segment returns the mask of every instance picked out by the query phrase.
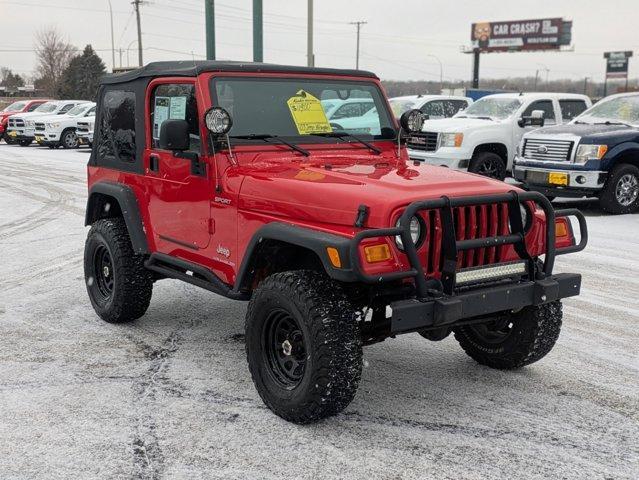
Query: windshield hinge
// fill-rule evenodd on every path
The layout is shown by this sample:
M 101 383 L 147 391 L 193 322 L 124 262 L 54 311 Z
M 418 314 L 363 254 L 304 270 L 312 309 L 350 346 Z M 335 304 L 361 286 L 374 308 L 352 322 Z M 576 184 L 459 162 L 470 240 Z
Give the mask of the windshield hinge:
M 364 225 L 368 217 L 369 213 L 369 208 L 366 204 L 361 204 L 358 208 L 358 210 L 354 226 L 358 228 L 362 228 Z

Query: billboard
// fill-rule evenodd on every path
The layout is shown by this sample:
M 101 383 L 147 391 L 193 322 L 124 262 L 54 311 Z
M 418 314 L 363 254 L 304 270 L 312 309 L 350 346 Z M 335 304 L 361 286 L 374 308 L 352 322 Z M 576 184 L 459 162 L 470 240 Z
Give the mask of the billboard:
M 628 74 L 628 70 L 629 58 L 633 56 L 633 51 L 619 51 L 617 52 L 608 52 L 604 53 L 604 58 L 606 58 L 606 78 L 627 78 Z
M 546 18 L 529 20 L 494 22 L 481 22 L 472 24 L 471 35 L 472 47 L 482 52 L 525 51 L 544 50 L 558 50 L 563 45 L 571 45 L 572 21 L 566 21 L 561 18 Z

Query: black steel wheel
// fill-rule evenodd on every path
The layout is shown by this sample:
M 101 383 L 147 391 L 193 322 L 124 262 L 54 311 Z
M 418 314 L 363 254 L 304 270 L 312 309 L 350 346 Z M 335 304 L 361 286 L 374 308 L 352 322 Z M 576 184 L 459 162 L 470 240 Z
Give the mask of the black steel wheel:
M 120 323 L 134 320 L 142 316 L 148 308 L 152 294 L 153 280 L 151 273 L 144 266 L 144 256 L 135 254 L 123 218 L 108 218 L 99 220 L 92 225 L 85 244 L 84 265 L 86 287 L 92 305 L 97 314 L 105 321 L 113 323 Z
M 274 413 L 288 421 L 300 424 L 311 423 L 338 413 L 348 406 L 356 392 L 362 370 L 362 343 L 354 309 L 338 284 L 320 273 L 312 271 L 292 271 L 272 275 L 264 280 L 253 293 L 247 310 L 245 326 L 247 360 L 253 381 L 262 400 Z
M 473 156 L 469 166 L 469 171 L 481 175 L 500 180 L 504 180 L 506 175 L 506 166 L 503 159 L 497 154 L 490 152 L 481 152 Z
M 292 389 L 298 386 L 304 374 L 306 362 L 306 350 L 303 333 L 296 319 L 285 310 L 274 310 L 264 322 L 262 339 L 264 355 L 274 379 L 287 389 Z
M 467 354 L 479 363 L 497 369 L 516 369 L 537 361 L 550 352 L 557 340 L 560 332 L 562 320 L 562 310 L 560 301 L 555 301 L 550 303 L 537 306 L 529 306 L 517 312 L 506 312 L 485 323 L 467 325 L 458 327 L 454 330 L 456 339 Z

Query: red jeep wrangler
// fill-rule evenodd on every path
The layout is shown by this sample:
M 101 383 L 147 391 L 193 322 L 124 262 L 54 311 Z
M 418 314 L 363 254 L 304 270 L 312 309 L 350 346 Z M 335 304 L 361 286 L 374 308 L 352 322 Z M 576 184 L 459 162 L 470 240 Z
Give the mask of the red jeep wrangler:
M 535 362 L 548 353 L 558 338 L 562 316 L 560 299 L 580 293 L 580 274 L 552 274 L 555 255 L 582 250 L 588 240 L 584 217 L 576 210 L 555 211 L 544 196 L 477 175 L 411 164 L 404 146 L 403 133 L 419 131 L 423 120 L 418 110 L 405 113 L 398 126 L 377 77 L 370 72 L 229 62 L 163 62 L 105 78 L 100 89 L 93 151 L 88 166 L 89 193 L 85 224 L 91 226 L 86 243 L 84 264 L 88 294 L 98 315 L 108 322 L 127 322 L 141 317 L 149 306 L 154 282 L 163 278 L 179 279 L 235 300 L 249 300 L 245 326 L 247 359 L 254 383 L 265 404 L 278 415 L 295 423 L 307 423 L 341 412 L 354 398 L 362 370 L 362 346 L 413 331 L 430 340 L 441 340 L 452 332 L 467 354 L 483 365 L 508 370 Z M 334 125 L 323 107 L 354 98 L 373 101 L 369 111 Z M 577 245 L 568 215 L 578 217 L 581 237 Z

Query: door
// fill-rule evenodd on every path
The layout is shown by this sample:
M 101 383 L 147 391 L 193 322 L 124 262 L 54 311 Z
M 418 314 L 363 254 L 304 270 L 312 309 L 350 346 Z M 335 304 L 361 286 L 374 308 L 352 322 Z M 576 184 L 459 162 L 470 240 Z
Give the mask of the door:
M 210 214 L 210 196 L 209 169 L 202 156 L 200 120 L 202 113 L 198 111 L 198 103 L 194 82 L 184 79 L 152 82 L 147 90 L 147 104 L 145 164 L 145 173 L 150 183 L 149 198 L 149 211 L 154 237 L 159 251 L 185 257 L 179 252 L 187 250 L 189 256 L 207 247 L 210 240 L 209 226 Z M 179 119 L 188 121 L 190 138 L 190 146 L 185 155 L 160 148 L 159 141 L 162 124 L 169 119 Z M 200 171 L 191 164 L 195 161 L 200 163 Z

